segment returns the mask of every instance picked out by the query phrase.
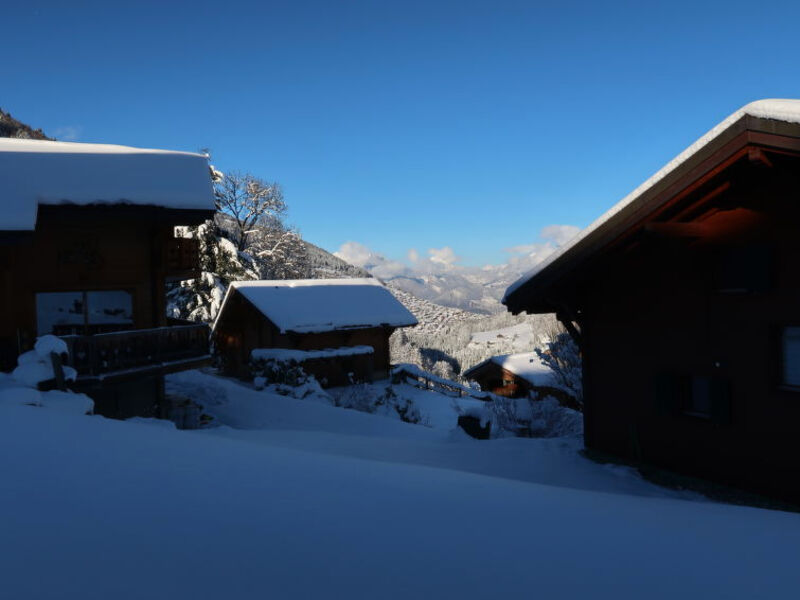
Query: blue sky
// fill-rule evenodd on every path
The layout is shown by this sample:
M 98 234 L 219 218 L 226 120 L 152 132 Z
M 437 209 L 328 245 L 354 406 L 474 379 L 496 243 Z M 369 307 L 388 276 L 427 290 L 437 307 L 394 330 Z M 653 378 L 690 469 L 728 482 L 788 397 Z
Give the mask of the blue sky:
M 217 168 L 242 170 L 283 183 L 292 221 L 307 239 L 332 251 L 352 240 L 394 259 L 403 259 L 412 247 L 424 255 L 429 248 L 451 247 L 465 264 L 499 263 L 507 259 L 506 248 L 536 243 L 543 227 L 555 224 L 585 226 L 716 123 L 748 101 L 766 97 L 800 97 L 800 2 L 681 2 L 201 2 L 12 3 L 3 7 L 1 108 L 61 139 L 193 150 L 209 147 Z

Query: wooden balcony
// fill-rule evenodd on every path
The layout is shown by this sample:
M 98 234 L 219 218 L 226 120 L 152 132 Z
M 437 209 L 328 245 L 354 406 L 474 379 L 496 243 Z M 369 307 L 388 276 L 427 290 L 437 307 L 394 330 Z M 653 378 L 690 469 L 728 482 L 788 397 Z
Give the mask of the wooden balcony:
M 199 277 L 200 267 L 199 240 L 192 238 L 169 238 L 165 245 L 165 251 L 164 261 L 167 279 L 171 281 L 176 281 L 188 279 L 193 279 Z
M 61 336 L 68 346 L 69 356 L 65 363 L 78 371 L 78 382 L 123 380 L 147 375 L 164 374 L 210 365 L 209 344 L 209 327 L 203 323 L 150 329 L 131 330 L 91 335 L 77 335 Z

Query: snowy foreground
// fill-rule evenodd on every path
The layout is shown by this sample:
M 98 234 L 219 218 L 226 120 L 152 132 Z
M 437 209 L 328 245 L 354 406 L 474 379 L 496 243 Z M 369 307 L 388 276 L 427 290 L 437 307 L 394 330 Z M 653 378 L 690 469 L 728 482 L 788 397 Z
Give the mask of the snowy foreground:
M 443 408 L 428 416 L 429 428 L 304 400 L 276 396 L 209 375 L 192 372 L 171 376 L 170 386 L 204 398 L 222 426 L 200 431 L 178 431 L 166 422 L 139 420 L 119 422 L 3 400 L 0 404 L 0 505 L 3 516 L 0 540 L 0 589 L 4 598 L 501 598 L 794 598 L 800 581 L 800 515 L 718 504 L 652 486 L 627 469 L 598 465 L 580 457 L 578 439 L 504 439 L 478 442 L 448 428 Z M 431 399 L 450 400 L 421 390 L 423 411 L 430 411 Z

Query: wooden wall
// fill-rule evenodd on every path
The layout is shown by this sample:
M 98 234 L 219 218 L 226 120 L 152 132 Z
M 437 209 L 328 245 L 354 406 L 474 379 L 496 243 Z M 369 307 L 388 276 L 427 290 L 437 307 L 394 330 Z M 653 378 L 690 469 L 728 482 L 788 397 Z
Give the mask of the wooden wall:
M 800 392 L 781 389 L 775 373 L 781 359 L 776 334 L 782 326 L 800 324 L 800 235 L 800 203 L 796 202 L 800 185 L 796 176 L 798 161 L 759 170 L 749 168 L 737 174 L 729 191 L 714 201 L 728 218 L 737 213 L 747 223 L 734 235 L 710 235 L 700 239 L 647 236 L 592 266 L 594 277 L 587 277 L 576 303 L 582 312 L 586 443 L 589 447 L 695 475 L 800 501 L 800 452 L 796 449 L 800 433 Z M 693 416 L 675 406 L 664 405 L 664 374 L 714 377 L 729 392 L 728 405 L 708 418 Z M 720 274 L 730 267 L 730 259 L 754 244 L 769 247 L 768 290 L 735 293 L 720 291 Z
M 0 369 L 12 369 L 18 352 L 30 349 L 37 335 L 35 294 L 41 292 L 124 290 L 132 294 L 133 304 L 134 328 L 146 328 L 166 325 L 165 281 L 168 274 L 165 263 L 165 243 L 174 236 L 174 227 L 181 220 L 165 219 L 162 213 L 150 207 L 112 207 L 40 206 L 36 231 L 19 242 L 0 246 L 0 265 L 2 272 L 0 283 Z M 184 219 L 188 224 L 197 219 L 193 215 Z
M 259 348 L 284 348 L 300 350 L 313 350 L 364 345 L 374 347 L 371 363 L 372 376 L 377 379 L 388 377 L 390 366 L 389 337 L 394 329 L 381 327 L 304 334 L 290 333 L 283 334 L 259 311 L 239 293 L 233 293 L 226 302 L 225 310 L 216 325 L 214 336 L 216 351 L 220 358 L 225 371 L 232 375 L 246 377 L 249 373 L 248 367 L 250 351 Z

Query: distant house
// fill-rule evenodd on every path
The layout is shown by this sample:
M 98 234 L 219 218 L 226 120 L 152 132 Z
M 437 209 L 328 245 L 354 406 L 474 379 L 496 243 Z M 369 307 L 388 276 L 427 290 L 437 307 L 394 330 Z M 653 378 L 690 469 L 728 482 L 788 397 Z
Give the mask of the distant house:
M 574 396 L 559 382 L 555 373 L 548 366 L 544 364 L 535 352 L 494 356 L 470 368 L 463 373 L 463 377 L 477 382 L 483 391 L 487 391 L 497 395 L 514 398 L 528 397 L 539 398 L 553 396 L 563 404 L 572 407 L 577 406 Z
M 213 328 L 213 339 L 226 373 L 239 376 L 248 376 L 251 358 L 277 358 L 292 359 L 303 364 L 306 371 L 317 376 L 324 384 L 330 386 L 347 384 L 351 373 L 353 378 L 363 381 L 387 377 L 390 369 L 389 337 L 395 329 L 418 324 L 413 315 L 376 278 L 356 279 L 253 281 L 233 282 L 228 290 Z
M 32 348 L 37 337 L 48 333 L 63 337 L 71 351 L 66 361 L 79 372 L 74 387 L 89 394 L 95 401 L 96 411 L 107 416 L 156 415 L 163 409 L 163 374 L 208 363 L 208 327 L 167 321 L 165 289 L 167 283 L 199 275 L 198 247 L 195 240 L 175 237 L 175 226 L 198 224 L 213 215 L 214 201 L 207 157 L 196 154 L 105 145 L 0 138 L 0 264 L 3 273 L 0 282 L 0 369 L 13 370 L 18 355 Z
M 722 122 L 580 234 L 550 259 L 509 288 L 503 301 L 512 312 L 557 313 L 582 348 L 586 443 L 589 448 L 695 475 L 800 501 L 800 454 L 796 449 L 800 429 L 800 201 L 800 100 L 770 100 L 751 103 Z

